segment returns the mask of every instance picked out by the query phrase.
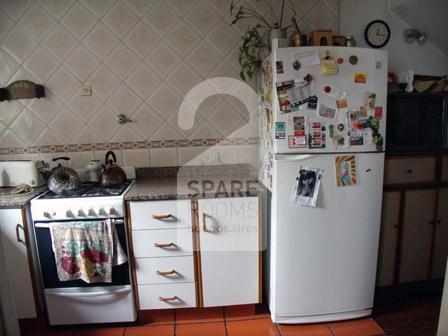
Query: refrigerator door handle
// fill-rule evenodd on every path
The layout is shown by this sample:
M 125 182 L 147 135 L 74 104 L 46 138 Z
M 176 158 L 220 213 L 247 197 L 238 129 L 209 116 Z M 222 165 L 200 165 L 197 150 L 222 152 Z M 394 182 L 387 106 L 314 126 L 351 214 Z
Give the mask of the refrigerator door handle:
M 279 161 L 300 161 L 312 159 L 318 157 L 318 155 L 306 154 L 275 154 L 275 159 Z

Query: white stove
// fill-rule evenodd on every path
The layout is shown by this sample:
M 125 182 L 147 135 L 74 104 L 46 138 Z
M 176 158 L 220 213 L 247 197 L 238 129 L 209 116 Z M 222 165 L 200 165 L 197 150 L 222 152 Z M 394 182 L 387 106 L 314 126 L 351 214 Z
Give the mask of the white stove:
M 109 219 L 114 224 L 121 246 L 128 256 L 128 243 L 125 216 L 124 195 L 132 185 L 133 181 L 127 181 L 125 184 L 107 188 L 101 187 L 95 184 L 83 184 L 79 190 L 69 196 L 58 195 L 51 191 L 45 193 L 31 201 L 31 215 L 33 219 L 33 228 L 36 245 L 39 266 L 47 312 L 50 325 L 88 324 L 97 323 L 130 322 L 137 320 L 131 281 L 129 262 L 112 268 L 112 283 L 96 283 L 90 284 L 81 280 L 67 281 L 60 281 L 57 274 L 56 266 L 49 227 L 49 223 L 73 221 L 91 221 Z
M 80 220 L 107 218 L 123 218 L 125 215 L 123 196 L 132 185 L 133 181 L 128 181 L 123 185 L 106 188 L 93 184 L 83 184 L 80 190 L 69 196 L 59 195 L 49 191 L 31 201 L 31 214 L 34 221 Z

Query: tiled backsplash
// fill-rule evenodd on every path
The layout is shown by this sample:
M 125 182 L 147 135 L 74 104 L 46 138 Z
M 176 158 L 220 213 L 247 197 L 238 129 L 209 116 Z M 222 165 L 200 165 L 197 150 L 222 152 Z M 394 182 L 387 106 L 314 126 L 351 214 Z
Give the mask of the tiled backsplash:
M 215 77 L 239 77 L 238 48 L 244 25 L 230 26 L 229 0 L 0 0 L 0 85 L 4 86 L 17 79 L 27 79 L 46 86 L 47 98 L 0 102 L 0 146 L 3 154 L 0 158 L 49 158 L 64 152 L 71 156 L 75 167 L 83 166 L 88 160 L 95 158 L 103 159 L 104 150 L 111 148 L 118 151 L 121 164 L 143 166 L 181 165 L 191 160 L 199 164 L 209 162 L 205 149 L 216 151 L 222 163 L 255 163 L 257 155 L 256 150 L 257 124 L 241 102 L 231 96 L 215 95 L 204 101 L 196 114 L 193 128 L 186 131 L 177 126 L 177 112 L 186 92 L 205 79 Z M 317 28 L 331 28 L 337 32 L 338 20 L 338 0 L 290 0 L 285 11 L 290 12 L 289 4 L 294 6 L 301 28 L 305 31 Z M 248 4 L 260 12 L 269 14 L 269 8 L 263 0 L 245 0 Z M 123 125 L 118 124 L 116 116 L 121 113 L 126 114 L 133 122 Z M 81 85 L 91 85 L 93 96 L 81 96 Z M 236 139 L 224 142 L 215 149 L 209 147 L 216 139 Z M 280 1 L 274 0 L 270 2 L 278 12 Z

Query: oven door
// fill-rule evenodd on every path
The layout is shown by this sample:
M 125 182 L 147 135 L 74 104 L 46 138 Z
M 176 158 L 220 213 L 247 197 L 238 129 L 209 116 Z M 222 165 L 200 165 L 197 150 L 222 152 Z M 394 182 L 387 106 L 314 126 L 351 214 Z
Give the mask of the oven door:
M 82 280 L 66 281 L 60 281 L 58 277 L 54 254 L 52 248 L 51 234 L 47 223 L 43 222 L 35 222 L 34 226 L 38 256 L 43 284 L 44 289 L 78 287 L 99 287 L 130 285 L 130 279 L 129 262 L 116 266 L 112 268 L 112 283 L 87 283 Z M 126 235 L 126 229 L 124 223 L 124 219 L 120 218 L 121 219 L 112 219 L 112 221 L 115 225 L 118 237 L 122 247 L 126 254 L 128 254 Z

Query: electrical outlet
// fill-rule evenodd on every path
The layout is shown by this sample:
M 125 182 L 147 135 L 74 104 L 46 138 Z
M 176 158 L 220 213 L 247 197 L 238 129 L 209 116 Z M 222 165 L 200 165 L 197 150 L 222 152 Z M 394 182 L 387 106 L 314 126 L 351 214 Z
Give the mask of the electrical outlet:
M 219 156 L 218 152 L 212 151 L 208 151 L 210 152 L 205 152 L 202 157 L 203 164 L 218 164 L 219 162 Z
M 91 86 L 82 86 L 81 89 L 81 96 L 91 96 L 92 94 L 92 90 Z

